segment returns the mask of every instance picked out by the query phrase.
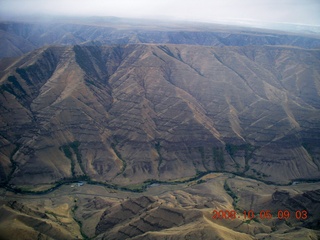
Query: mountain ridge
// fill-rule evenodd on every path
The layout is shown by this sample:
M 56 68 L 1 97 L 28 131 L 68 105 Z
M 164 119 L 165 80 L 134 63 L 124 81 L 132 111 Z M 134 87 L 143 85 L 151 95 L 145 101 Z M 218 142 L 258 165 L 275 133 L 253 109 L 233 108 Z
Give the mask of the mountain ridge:
M 215 47 L 180 45 L 137 44 L 139 45 L 46 47 L 22 56 L 9 67 L 2 69 L 1 90 L 1 153 L 5 160 L 1 165 L 1 181 L 17 185 L 46 184 L 72 177 L 86 175 L 94 180 L 125 185 L 139 183 L 149 179 L 170 180 L 193 176 L 198 172 L 227 170 L 270 181 L 284 183 L 299 178 L 318 178 L 320 164 L 317 132 L 319 119 L 319 89 L 318 82 L 320 51 L 274 46 Z M 304 83 L 305 76 L 309 76 L 308 85 Z
M 94 44 L 99 45 L 150 43 L 161 44 L 184 44 L 195 45 L 218 46 L 234 46 L 257 45 L 284 45 L 299 46 L 305 48 L 320 48 L 320 38 L 316 35 L 302 35 L 276 31 L 235 27 L 220 25 L 201 24 L 196 25 L 173 23 L 164 26 L 156 24 L 141 22 L 138 28 L 131 22 L 115 23 L 111 20 L 100 23 L 96 23 L 88 21 L 80 22 L 70 22 L 66 21 L 50 22 L 0 22 L 1 52 L 0 57 L 15 57 L 43 46 L 50 45 L 68 45 L 85 44 L 90 45 Z

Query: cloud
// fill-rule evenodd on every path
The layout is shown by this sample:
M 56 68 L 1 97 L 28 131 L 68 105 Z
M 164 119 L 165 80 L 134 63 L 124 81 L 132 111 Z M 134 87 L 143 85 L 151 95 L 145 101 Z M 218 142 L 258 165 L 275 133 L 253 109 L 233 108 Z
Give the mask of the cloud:
M 283 22 L 316 25 L 320 25 L 320 1 L 316 0 L 258 0 L 223 0 L 219 1 L 197 0 L 100 0 L 54 0 L 50 1 L 40 0 L 0 0 L 0 10 L 2 14 L 14 14 L 19 15 L 24 14 L 28 15 L 37 14 L 56 15 L 54 14 L 65 15 L 108 16 L 151 18 L 167 18 L 172 19 L 204 21 L 210 22 L 220 20 L 250 19 L 255 21 L 276 22 Z

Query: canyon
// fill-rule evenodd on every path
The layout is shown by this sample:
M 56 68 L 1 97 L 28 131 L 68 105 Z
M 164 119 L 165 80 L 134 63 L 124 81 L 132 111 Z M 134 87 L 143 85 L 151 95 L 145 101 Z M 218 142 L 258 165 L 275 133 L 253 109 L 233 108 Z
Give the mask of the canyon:
M 0 82 L 0 183 L 2 188 L 0 232 L 6 232 L 4 240 L 17 233 L 7 227 L 16 218 L 21 232 L 27 231 L 31 239 L 72 239 L 81 238 L 110 239 L 163 239 L 208 238 L 214 236 L 226 239 L 241 235 L 241 239 L 264 239 L 268 235 L 277 238 L 283 236 L 298 239 L 303 235 L 315 240 L 319 234 L 319 189 L 316 183 L 320 178 L 320 47 L 319 36 L 236 28 L 217 26 L 198 28 L 184 25 L 177 27 L 164 25 L 155 29 L 150 26 L 133 28 L 123 23 L 78 24 L 62 23 L 50 28 L 51 24 L 20 23 L 0 23 L 1 37 Z M 212 209 L 236 210 L 240 212 L 252 209 L 258 213 L 266 208 L 276 214 L 279 209 L 295 211 L 307 209 L 310 217 L 307 221 L 299 221 L 292 218 L 288 221 L 250 219 L 212 220 Z M 73 187 L 79 181 L 85 182 L 84 186 Z M 24 194 L 25 200 L 19 198 L 19 194 Z

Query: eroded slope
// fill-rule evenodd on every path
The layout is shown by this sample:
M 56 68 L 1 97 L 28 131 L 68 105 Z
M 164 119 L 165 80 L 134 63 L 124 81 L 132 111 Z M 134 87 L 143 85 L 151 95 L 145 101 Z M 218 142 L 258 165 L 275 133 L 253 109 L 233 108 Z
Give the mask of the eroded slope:
M 140 183 L 148 179 L 169 180 L 191 177 L 198 173 L 210 171 L 227 171 L 276 182 L 285 182 L 300 178 L 319 178 L 319 131 L 320 55 L 318 50 L 271 46 L 225 47 L 207 47 L 183 45 L 138 45 L 116 46 L 76 46 L 69 47 L 49 47 L 37 50 L 3 65 L 1 84 L 1 165 L 0 174 L 3 184 L 25 185 L 54 183 L 63 179 L 74 179 L 83 176 L 102 182 L 106 181 L 124 185 Z

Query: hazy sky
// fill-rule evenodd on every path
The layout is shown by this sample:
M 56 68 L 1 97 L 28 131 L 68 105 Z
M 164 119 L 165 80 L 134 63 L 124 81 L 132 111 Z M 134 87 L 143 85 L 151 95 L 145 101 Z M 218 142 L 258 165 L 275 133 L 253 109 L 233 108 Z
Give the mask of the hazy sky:
M 114 16 L 123 17 L 156 18 L 212 22 L 218 20 L 226 20 L 235 19 L 239 21 L 244 20 L 250 20 L 270 22 L 282 22 L 312 25 L 320 25 L 320 0 L 223 0 L 219 1 L 215 0 L 0 0 L 0 14 L 3 16 L 13 14 L 26 14 L 31 15 L 35 14 L 66 15 Z

